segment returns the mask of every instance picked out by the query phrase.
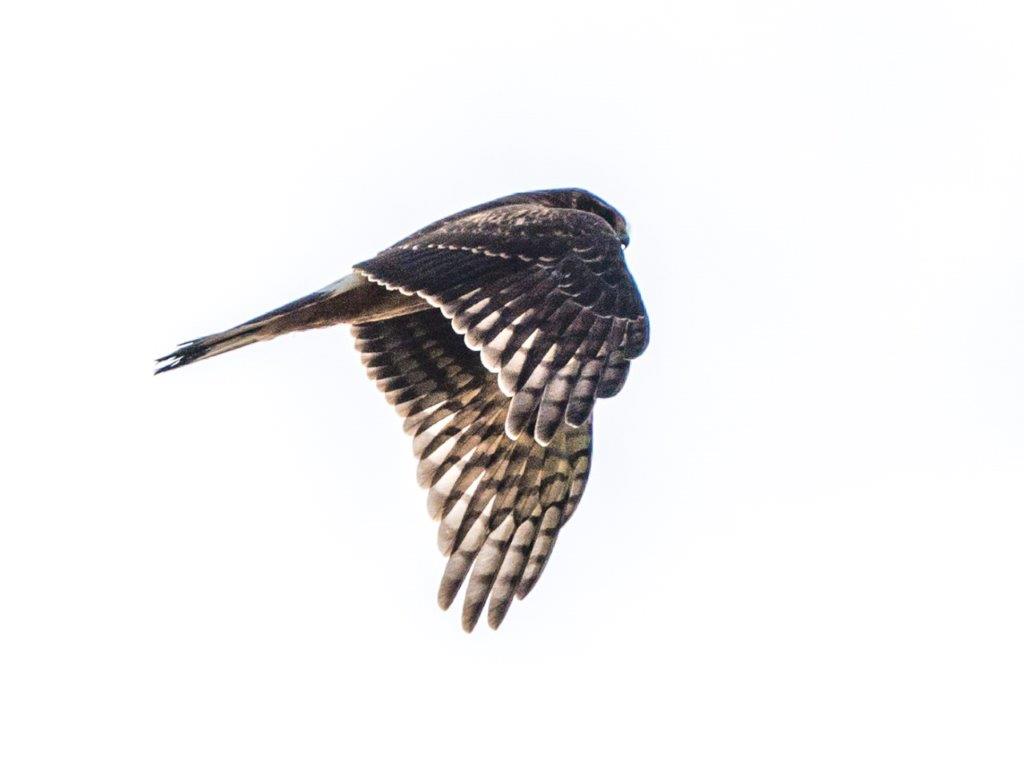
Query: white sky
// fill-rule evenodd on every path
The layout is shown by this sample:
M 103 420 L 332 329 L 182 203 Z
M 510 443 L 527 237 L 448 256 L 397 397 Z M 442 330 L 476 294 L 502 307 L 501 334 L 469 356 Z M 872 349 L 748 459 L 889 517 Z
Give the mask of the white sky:
M 0 194 L 5 332 L 0 591 L 0 751 L 5 756 L 591 755 L 790 756 L 1022 755 L 1024 697 L 1024 398 L 1024 54 L 1016 2 L 687 3 L 358 4 L 140 3 L 13 3 L 0 12 Z M 153 379 L 152 360 L 183 340 L 227 327 L 326 284 L 391 242 L 440 216 L 512 191 L 581 185 L 612 201 L 633 224 L 628 258 L 652 316 L 652 342 L 620 396 L 597 405 L 595 467 L 586 496 L 531 597 L 513 607 L 501 631 L 467 634 L 434 604 L 442 563 L 401 422 L 365 377 L 345 328 L 293 336 Z

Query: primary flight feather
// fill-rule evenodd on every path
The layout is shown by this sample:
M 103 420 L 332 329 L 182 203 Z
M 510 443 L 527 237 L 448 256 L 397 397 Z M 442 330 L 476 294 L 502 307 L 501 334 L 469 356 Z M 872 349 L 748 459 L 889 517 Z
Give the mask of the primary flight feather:
M 420 462 L 416 478 L 428 491 L 428 510 L 440 523 L 437 543 L 448 560 L 439 589 L 438 602 L 447 609 L 466 580 L 462 626 L 472 631 L 487 604 L 488 624 L 497 629 L 514 597 L 522 598 L 532 589 L 547 562 L 558 534 L 581 498 L 590 469 L 594 400 L 617 394 L 625 382 L 631 361 L 643 352 L 650 338 L 647 314 L 622 252 L 629 242 L 625 218 L 607 203 L 584 189 L 559 189 L 514 194 L 468 209 L 431 224 L 356 266 L 348 276 L 318 291 L 226 331 L 190 341 L 159 360 L 158 373 L 289 332 L 349 323 L 368 373 L 403 418 Z

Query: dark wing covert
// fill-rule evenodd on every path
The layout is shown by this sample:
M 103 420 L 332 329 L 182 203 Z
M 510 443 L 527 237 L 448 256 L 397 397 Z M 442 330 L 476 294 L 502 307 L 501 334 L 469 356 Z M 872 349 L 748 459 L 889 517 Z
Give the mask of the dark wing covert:
M 525 430 L 541 445 L 550 444 L 563 426 L 580 427 L 589 419 L 596 398 L 614 396 L 625 383 L 630 360 L 642 353 L 649 339 L 648 321 L 640 295 L 624 261 L 621 244 L 608 223 L 586 211 L 525 203 L 496 207 L 454 218 L 412 236 L 354 268 L 373 281 L 406 294 L 418 294 L 440 309 L 469 347 L 479 352 L 484 367 L 498 374 L 498 387 L 510 400 L 503 422 L 507 435 L 515 440 Z

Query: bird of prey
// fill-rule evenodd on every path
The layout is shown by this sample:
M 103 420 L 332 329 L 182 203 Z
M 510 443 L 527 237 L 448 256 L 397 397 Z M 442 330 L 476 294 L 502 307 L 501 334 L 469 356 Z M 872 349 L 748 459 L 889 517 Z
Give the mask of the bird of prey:
M 367 372 L 402 418 L 419 460 L 417 481 L 428 490 L 428 513 L 439 522 L 438 544 L 447 561 L 437 599 L 447 610 L 468 576 L 462 615 L 463 629 L 472 631 L 489 599 L 487 620 L 494 629 L 503 621 L 513 597 L 523 598 L 533 588 L 547 562 L 559 531 L 580 502 L 590 468 L 594 401 L 617 394 L 625 382 L 630 364 L 648 345 L 649 327 L 646 311 L 622 253 L 629 242 L 626 219 L 609 204 L 583 189 L 557 189 L 514 194 L 470 208 L 430 224 L 354 267 L 351 274 L 322 289 L 229 330 L 186 342 L 158 361 L 157 374 L 289 332 L 349 323 Z

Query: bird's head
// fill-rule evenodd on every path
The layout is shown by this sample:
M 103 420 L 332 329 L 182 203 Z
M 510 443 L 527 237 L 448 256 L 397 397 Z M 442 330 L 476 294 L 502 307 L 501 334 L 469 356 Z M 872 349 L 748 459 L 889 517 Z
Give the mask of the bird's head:
M 553 207 L 571 208 L 595 214 L 605 220 L 612 228 L 623 246 L 628 246 L 630 240 L 628 223 L 621 213 L 608 203 L 599 197 L 588 191 L 580 188 L 560 189 L 548 190 L 532 193 L 542 202 Z
M 590 192 L 580 188 L 564 188 L 522 192 L 499 198 L 470 208 L 436 222 L 418 231 L 415 236 L 432 232 L 450 221 L 487 210 L 526 202 L 554 208 L 573 209 L 593 214 L 604 220 L 611 228 L 622 245 L 627 247 L 630 241 L 629 226 L 623 215 L 607 202 Z

